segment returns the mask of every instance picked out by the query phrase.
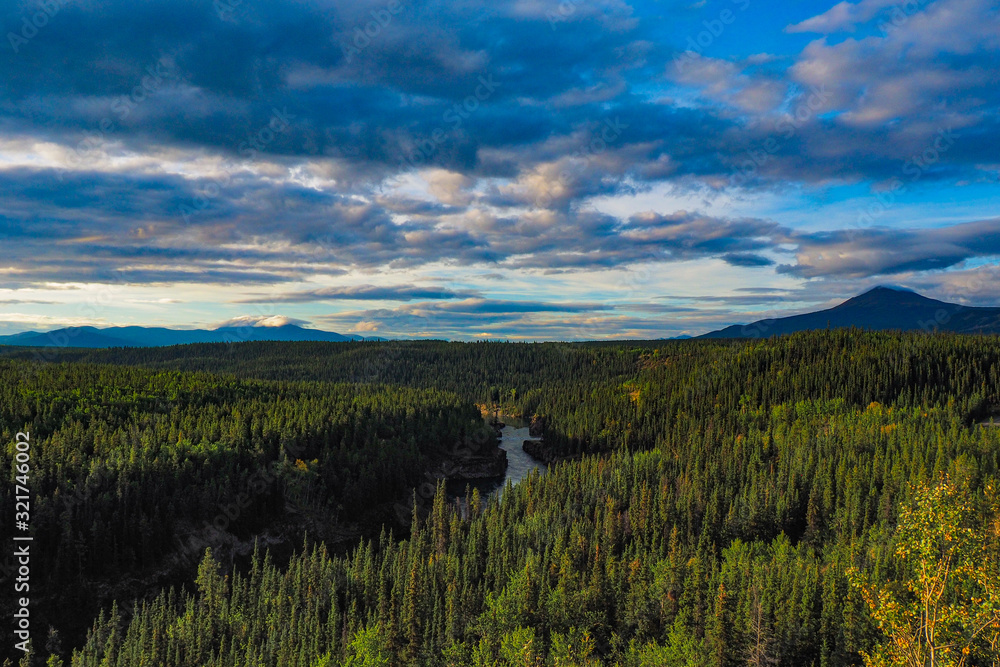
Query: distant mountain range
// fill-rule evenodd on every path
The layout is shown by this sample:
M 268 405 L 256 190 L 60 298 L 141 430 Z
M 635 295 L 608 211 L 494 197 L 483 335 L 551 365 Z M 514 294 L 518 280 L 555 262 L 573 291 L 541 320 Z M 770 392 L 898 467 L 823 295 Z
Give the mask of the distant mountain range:
M 789 317 L 761 320 L 745 325 L 735 325 L 703 335 L 697 338 L 755 338 L 786 334 L 807 330 L 855 327 L 868 330 L 937 331 L 972 334 L 1000 333 L 1000 308 L 972 307 L 930 299 L 908 290 L 886 287 L 876 287 L 833 308 Z
M 734 325 L 702 335 L 696 338 L 753 338 L 787 334 L 807 330 L 854 327 L 871 330 L 917 330 L 977 334 L 1000 333 L 1000 308 L 972 307 L 930 299 L 908 290 L 888 287 L 876 287 L 833 308 L 794 316 L 761 320 L 745 325 Z M 347 335 L 286 324 L 281 326 L 228 326 L 210 330 L 185 330 L 136 326 L 103 328 L 75 327 L 46 332 L 29 331 L 0 337 L 0 345 L 35 347 L 109 348 L 114 347 L 153 347 L 185 344 L 254 341 L 311 341 L 336 342 L 385 339 Z
M 100 328 L 86 326 L 60 329 L 44 333 L 32 331 L 0 337 L 0 345 L 44 347 L 108 348 L 113 347 L 152 347 L 196 343 L 240 342 L 247 341 L 314 341 L 335 342 L 369 340 L 357 335 L 345 335 L 287 324 L 282 326 L 221 327 L 213 330 L 184 330 L 135 326 Z

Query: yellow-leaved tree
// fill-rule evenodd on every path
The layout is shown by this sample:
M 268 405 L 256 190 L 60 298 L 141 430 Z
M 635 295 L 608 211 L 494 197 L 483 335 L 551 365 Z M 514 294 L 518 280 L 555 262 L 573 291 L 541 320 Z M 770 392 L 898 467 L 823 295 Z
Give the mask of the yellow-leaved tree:
M 871 577 L 855 569 L 850 574 L 854 586 L 862 595 L 874 620 L 887 638 L 871 652 L 862 654 L 868 667 L 1000 667 L 1000 508 L 994 483 L 987 484 L 984 495 L 977 497 L 945 476 L 935 485 L 924 485 L 917 489 L 913 501 L 902 506 L 894 539 L 894 556 L 901 581 L 872 581 Z

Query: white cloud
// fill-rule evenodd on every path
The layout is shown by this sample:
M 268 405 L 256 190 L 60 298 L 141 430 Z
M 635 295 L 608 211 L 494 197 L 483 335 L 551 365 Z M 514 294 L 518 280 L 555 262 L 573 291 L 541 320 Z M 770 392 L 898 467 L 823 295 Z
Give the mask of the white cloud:
M 310 323 L 306 320 L 277 315 L 273 316 L 254 316 L 244 315 L 227 320 L 215 326 L 214 328 L 232 327 L 279 327 L 289 325 L 305 326 Z
M 365 333 L 372 332 L 377 332 L 379 329 L 379 322 L 368 320 L 370 321 L 360 321 L 349 330 L 352 332 L 358 333 L 365 332 Z
M 885 8 L 902 4 L 901 0 L 863 0 L 857 3 L 841 2 L 822 14 L 813 17 L 799 23 L 787 27 L 785 32 L 794 33 L 811 32 L 828 34 L 843 31 L 854 31 L 859 24 L 864 23 L 870 20 Z

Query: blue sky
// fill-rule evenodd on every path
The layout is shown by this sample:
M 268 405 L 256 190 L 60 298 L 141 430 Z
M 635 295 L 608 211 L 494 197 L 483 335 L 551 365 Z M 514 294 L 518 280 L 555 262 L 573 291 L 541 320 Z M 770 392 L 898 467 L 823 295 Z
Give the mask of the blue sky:
M 651 338 L 700 333 L 732 323 L 824 307 L 878 284 L 902 285 L 945 300 L 1000 306 L 1000 124 L 1000 3 L 978 0 L 821 2 L 455 1 L 79 0 L 0 2 L 0 230 L 6 251 L 0 260 L 0 333 L 81 325 L 215 326 L 239 318 L 390 337 L 550 339 Z

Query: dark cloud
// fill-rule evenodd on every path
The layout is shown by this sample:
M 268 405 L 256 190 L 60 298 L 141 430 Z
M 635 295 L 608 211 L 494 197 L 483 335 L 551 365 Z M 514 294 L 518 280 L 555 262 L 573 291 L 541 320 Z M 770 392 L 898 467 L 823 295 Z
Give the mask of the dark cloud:
M 56 301 L 39 299 L 33 299 L 27 298 L 25 299 L 0 299 L 0 305 L 11 305 L 34 304 L 56 304 Z
M 289 126 L 265 146 L 268 154 L 294 157 L 331 156 L 349 161 L 374 178 L 417 164 L 438 164 L 476 174 L 516 176 L 581 153 L 589 162 L 571 175 L 573 196 L 615 190 L 615 181 L 629 173 L 653 180 L 684 174 L 725 178 L 769 138 L 781 144 L 758 174 L 771 180 L 796 173 L 795 179 L 881 177 L 947 125 L 992 137 L 988 145 L 969 140 L 941 165 L 959 171 L 974 168 L 975 157 L 996 149 L 994 109 L 998 99 L 991 74 L 997 67 L 996 17 L 987 0 L 940 0 L 885 36 L 810 43 L 787 71 L 759 60 L 694 59 L 679 73 L 661 26 L 672 17 L 653 3 L 607 3 L 598 11 L 577 3 L 571 15 L 553 18 L 551 5 L 518 1 L 405 3 L 398 13 L 387 14 L 388 2 L 243 2 L 221 15 L 217 4 L 187 0 L 148 0 L 132 3 L 68 3 L 26 44 L 0 61 L 1 120 L 11 131 L 57 139 L 77 147 L 85 132 L 141 150 L 151 145 L 208 147 L 234 154 L 269 123 L 275 109 L 288 111 Z M 701 89 L 709 103 L 697 108 L 660 103 L 635 90 L 648 85 L 657 69 L 683 85 Z M 808 102 L 811 88 L 826 90 L 823 108 L 834 116 L 796 121 L 797 104 Z M 599 142 L 604 121 L 620 122 L 627 128 L 611 141 Z M 5 25 L 16 26 L 31 8 L 23 5 L 8 9 Z M 376 17 L 383 17 L 373 37 L 357 37 Z M 497 84 L 476 100 L 483 76 Z M 878 12 L 848 12 L 852 21 Z M 475 110 L 460 109 L 471 96 Z
M 722 259 L 732 266 L 749 267 L 764 267 L 774 265 L 774 261 L 764 256 L 748 253 L 730 253 L 722 256 Z
M 133 3 L 105 1 L 95 3 L 67 3 L 26 45 L 0 62 L 0 89 L 7 100 L 4 116 L 33 133 L 44 127 L 48 136 L 76 137 L 111 121 L 102 133 L 140 148 L 151 140 L 167 144 L 214 146 L 235 153 L 246 138 L 267 124 L 274 108 L 287 109 L 294 118 L 288 131 L 268 146 L 268 152 L 290 155 L 328 154 L 395 165 L 439 128 L 449 133 L 449 140 L 423 159 L 469 165 L 479 146 L 517 145 L 538 140 L 592 115 L 591 106 L 583 102 L 556 114 L 544 102 L 605 81 L 622 81 L 623 73 L 641 66 L 650 42 L 642 42 L 624 4 L 620 21 L 612 13 L 581 11 L 554 32 L 542 6 L 527 13 L 521 3 L 406 3 L 394 14 L 382 0 L 353 3 L 246 1 L 221 17 L 216 2 L 149 0 Z M 27 7 L 9 12 L 5 24 L 17 25 Z M 455 108 L 472 98 L 475 110 Z M 357 36 L 367 27 L 374 37 Z
M 1000 218 L 954 225 L 949 227 L 925 229 L 858 229 L 798 235 L 797 264 L 778 267 L 780 271 L 809 278 L 820 277 L 864 277 L 945 269 L 974 258 L 988 258 L 1000 255 Z

